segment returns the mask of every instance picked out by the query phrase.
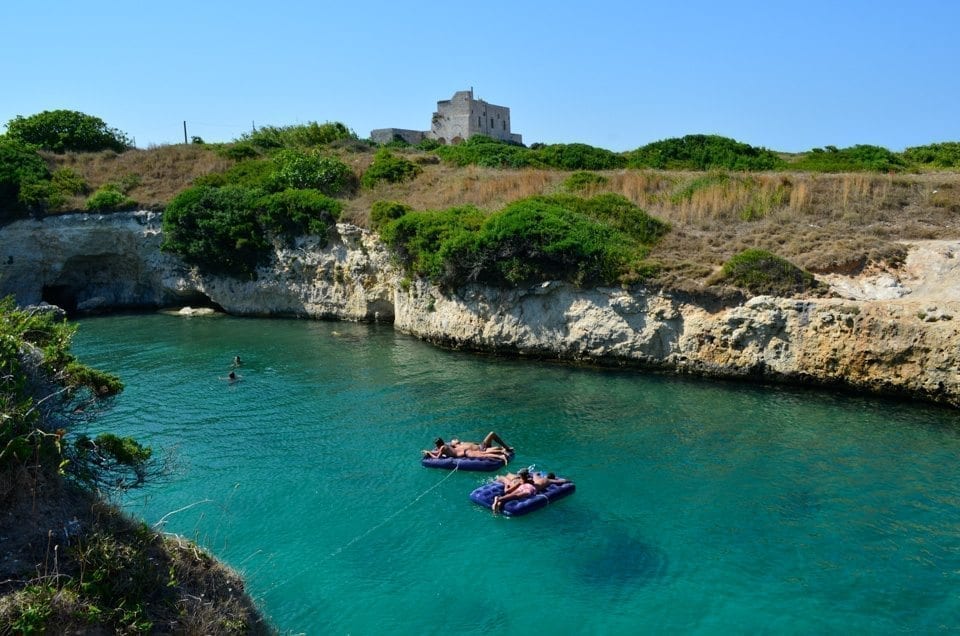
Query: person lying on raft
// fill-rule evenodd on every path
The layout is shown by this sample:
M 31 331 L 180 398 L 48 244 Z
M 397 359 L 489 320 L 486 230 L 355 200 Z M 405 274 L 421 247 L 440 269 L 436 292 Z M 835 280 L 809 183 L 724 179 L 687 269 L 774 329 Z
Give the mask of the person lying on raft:
M 445 457 L 454 458 L 467 458 L 490 459 L 502 461 L 506 464 L 509 460 L 509 454 L 503 447 L 496 447 L 481 449 L 464 448 L 463 446 L 455 446 L 445 443 L 442 438 L 435 439 L 435 449 L 422 451 L 424 456 L 437 459 Z
M 495 432 L 491 431 L 480 443 L 462 441 L 457 438 L 453 438 L 449 441 L 449 445 L 455 448 L 460 447 L 471 450 L 484 450 L 496 448 L 495 444 L 509 453 L 514 452 L 513 448 L 506 444 L 504 440 Z
M 544 475 L 538 472 L 531 475 L 528 469 L 524 468 L 516 473 L 508 473 L 505 475 L 498 475 L 494 480 L 504 484 L 505 492 L 510 488 L 522 483 L 527 475 L 531 476 L 532 481 L 538 492 L 544 492 L 552 484 L 559 484 L 568 483 L 569 479 L 557 478 L 555 474 L 551 472 Z
M 537 489 L 533 482 L 532 476 L 527 471 L 519 471 L 520 481 L 505 489 L 504 494 L 494 498 L 491 507 L 494 513 L 501 512 L 505 503 L 509 501 L 528 498 L 537 495 Z

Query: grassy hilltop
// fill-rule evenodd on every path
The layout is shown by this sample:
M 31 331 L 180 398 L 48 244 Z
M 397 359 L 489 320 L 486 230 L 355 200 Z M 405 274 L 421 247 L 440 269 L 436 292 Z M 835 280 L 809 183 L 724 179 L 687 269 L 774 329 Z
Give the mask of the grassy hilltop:
M 2 205 L 4 171 L 0 171 L 0 207 L 10 216 L 140 208 L 165 209 L 165 247 L 205 269 L 247 278 L 268 259 L 271 246 L 304 233 L 323 234 L 338 220 L 378 230 L 414 275 L 425 275 L 448 287 L 475 280 L 505 286 L 558 277 L 582 285 L 642 283 L 691 290 L 731 285 L 756 293 L 806 293 L 811 291 L 809 272 L 857 271 L 872 263 L 896 263 L 905 255 L 901 240 L 957 237 L 960 225 L 960 143 L 933 144 L 896 153 L 876 146 L 828 147 L 790 156 L 709 134 L 662 140 L 622 154 L 581 144 L 515 146 L 478 136 L 453 147 L 426 141 L 415 148 L 398 141 L 379 148 L 338 123 L 263 128 L 226 144 L 191 143 L 146 149 L 71 150 L 61 135 L 52 141 L 18 132 L 17 118 L 0 141 L 0 161 L 19 165 L 23 177 L 12 204 Z M 96 120 L 103 132 L 122 146 L 125 137 Z

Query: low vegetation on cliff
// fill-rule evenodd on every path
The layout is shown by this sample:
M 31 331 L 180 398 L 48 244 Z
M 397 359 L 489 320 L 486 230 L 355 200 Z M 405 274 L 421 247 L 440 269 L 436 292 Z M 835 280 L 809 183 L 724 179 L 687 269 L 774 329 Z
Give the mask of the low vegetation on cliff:
M 243 595 L 241 579 L 188 542 L 166 536 L 121 514 L 102 498 L 107 492 L 138 486 L 159 470 L 151 451 L 133 439 L 102 432 L 94 438 L 74 432 L 75 427 L 123 388 L 119 379 L 81 364 L 68 351 L 74 328 L 51 311 L 16 309 L 11 298 L 0 302 L 0 511 L 0 536 L 4 537 L 0 560 L 0 633 L 84 632 L 143 633 L 158 631 L 186 633 L 245 633 L 265 630 L 249 598 Z
M 797 154 L 781 153 L 715 135 L 694 135 L 657 141 L 631 151 L 618 153 L 584 144 L 532 144 L 529 148 L 477 136 L 452 147 L 426 141 L 413 147 L 398 141 L 379 148 L 340 123 L 262 127 L 228 144 L 193 143 L 140 150 L 119 150 L 106 142 L 95 152 L 73 152 L 54 141 L 21 135 L 22 122 L 0 139 L 0 214 L 4 219 L 82 210 L 101 212 L 139 207 L 165 210 L 165 247 L 201 268 L 246 278 L 269 259 L 273 249 L 297 233 L 326 234 L 337 219 L 368 228 L 383 228 L 412 271 L 451 283 L 469 279 L 507 285 L 554 275 L 584 283 L 618 280 L 694 290 L 726 285 L 742 286 L 737 278 L 718 275 L 731 258 L 749 249 L 764 250 L 808 272 L 855 271 L 871 263 L 900 261 L 904 254 L 903 240 L 954 237 L 960 228 L 960 142 L 943 142 L 894 152 L 876 146 L 824 147 Z M 584 214 L 568 195 L 590 202 L 599 195 L 617 196 L 670 229 L 651 242 L 637 243 L 609 220 Z M 382 202 L 392 202 L 415 214 L 391 229 L 375 214 Z M 492 240 L 493 227 L 513 218 L 523 236 Z M 433 247 L 430 238 L 410 239 L 429 226 L 441 234 L 462 223 L 468 224 Z M 540 220 L 552 226 L 540 243 L 529 238 L 538 234 L 531 207 L 540 207 Z M 589 236 L 610 235 L 610 248 L 597 251 Z M 555 241 L 559 226 L 572 236 L 589 235 L 583 240 Z M 557 245 L 564 245 L 563 265 L 554 260 Z M 126 144 L 126 136 L 114 131 L 115 141 Z M 17 120 L 47 120 L 47 114 Z

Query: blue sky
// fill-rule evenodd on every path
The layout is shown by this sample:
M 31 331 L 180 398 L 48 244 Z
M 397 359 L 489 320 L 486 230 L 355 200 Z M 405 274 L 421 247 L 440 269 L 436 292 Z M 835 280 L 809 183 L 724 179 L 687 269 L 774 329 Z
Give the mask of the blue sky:
M 184 119 L 189 133 L 210 141 L 231 141 L 256 126 L 341 121 L 363 137 L 380 126 L 427 130 L 437 101 L 472 86 L 477 97 L 510 108 L 513 128 L 528 143 L 586 143 L 618 151 L 633 149 L 656 140 L 696 133 L 717 134 L 776 150 L 796 152 L 826 145 L 876 144 L 895 150 L 935 142 L 960 140 L 960 2 L 944 0 L 762 2 L 756 1 L 649 3 L 639 1 L 416 2 L 180 1 L 151 2 L 7 0 L 0 9 L 4 28 L 0 43 L 0 128 L 16 116 L 63 108 L 95 115 L 135 139 L 139 147 L 182 142 Z

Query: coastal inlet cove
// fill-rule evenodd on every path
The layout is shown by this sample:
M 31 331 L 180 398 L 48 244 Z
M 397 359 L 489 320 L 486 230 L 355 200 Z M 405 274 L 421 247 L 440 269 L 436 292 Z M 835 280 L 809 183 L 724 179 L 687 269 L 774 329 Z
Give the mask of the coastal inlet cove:
M 169 466 L 167 476 L 123 495 L 122 508 L 151 525 L 195 540 L 244 575 L 248 590 L 281 633 L 366 634 L 901 633 L 957 632 L 960 627 L 960 422 L 958 411 L 872 397 L 483 356 L 439 349 L 381 325 L 213 316 L 182 317 L 158 313 L 81 319 L 73 350 L 84 363 L 120 375 L 127 388 L 88 430 L 135 436 Z M 531 466 L 575 481 L 575 493 L 522 517 L 507 517 L 472 503 L 468 495 L 498 474 L 423 468 L 420 454 L 439 436 L 478 441 L 494 430 L 517 451 L 507 470 Z M 241 356 L 237 382 L 227 379 L 235 356 Z

